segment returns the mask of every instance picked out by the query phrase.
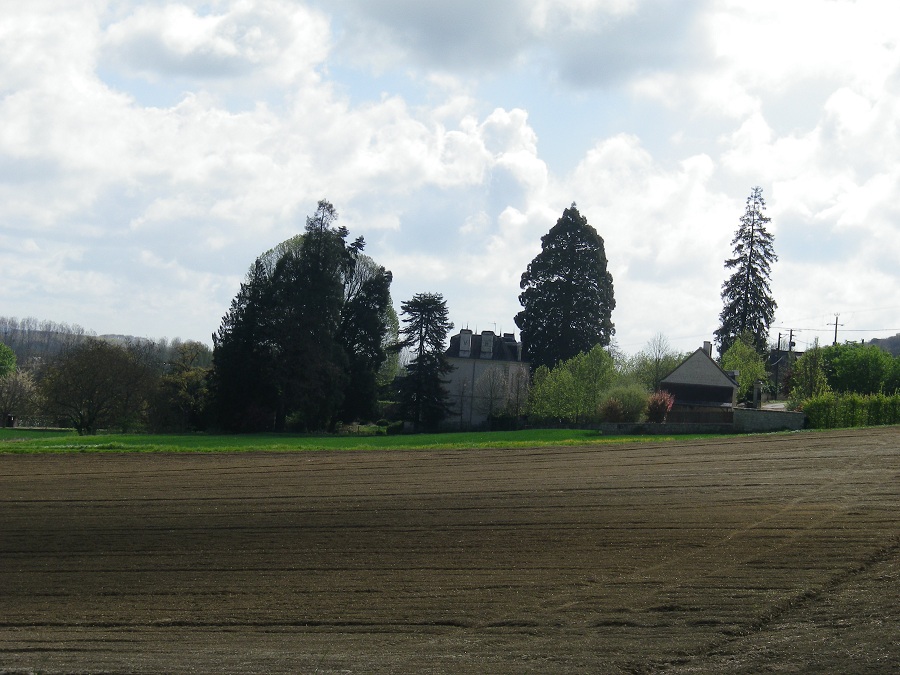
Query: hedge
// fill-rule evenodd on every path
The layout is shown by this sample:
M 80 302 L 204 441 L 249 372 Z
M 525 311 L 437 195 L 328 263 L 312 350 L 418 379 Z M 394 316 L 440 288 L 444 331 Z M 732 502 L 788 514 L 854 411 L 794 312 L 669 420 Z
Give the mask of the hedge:
M 806 413 L 810 428 L 838 428 L 900 424 L 900 394 L 888 395 L 883 394 L 863 395 L 852 393 L 838 394 L 831 392 L 805 400 L 800 408 Z

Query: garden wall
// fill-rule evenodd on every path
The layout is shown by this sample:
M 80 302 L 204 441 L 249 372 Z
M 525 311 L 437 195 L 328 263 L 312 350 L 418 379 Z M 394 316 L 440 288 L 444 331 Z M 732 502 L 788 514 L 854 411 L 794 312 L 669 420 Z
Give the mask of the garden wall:
M 678 435 L 701 434 L 758 433 L 780 431 L 791 431 L 803 429 L 805 424 L 805 413 L 752 409 L 734 408 L 733 423 L 633 423 L 601 424 L 594 427 L 604 435 Z
M 804 428 L 806 415 L 801 412 L 790 412 L 775 410 L 734 408 L 734 433 L 756 433 L 780 431 L 796 431 Z
M 734 432 L 734 425 L 725 423 L 714 424 L 710 423 L 604 423 L 590 427 L 597 429 L 602 435 L 677 435 L 700 434 L 729 434 Z

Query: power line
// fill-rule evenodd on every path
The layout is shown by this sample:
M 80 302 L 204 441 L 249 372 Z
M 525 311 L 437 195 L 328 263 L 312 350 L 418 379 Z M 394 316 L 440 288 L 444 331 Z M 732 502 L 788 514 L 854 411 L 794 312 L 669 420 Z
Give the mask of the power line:
M 877 329 L 846 329 L 842 332 L 881 332 L 896 331 L 900 332 L 900 328 L 879 328 Z M 795 326 L 794 331 L 828 332 L 832 332 L 832 328 L 796 328 Z M 791 328 L 787 326 L 772 326 L 772 328 L 787 330 Z M 826 324 L 832 326 L 835 324 Z
M 838 321 L 840 314 L 836 312 L 834 320 L 834 338 L 833 345 L 837 345 L 838 331 L 838 327 L 844 325 L 838 323 Z

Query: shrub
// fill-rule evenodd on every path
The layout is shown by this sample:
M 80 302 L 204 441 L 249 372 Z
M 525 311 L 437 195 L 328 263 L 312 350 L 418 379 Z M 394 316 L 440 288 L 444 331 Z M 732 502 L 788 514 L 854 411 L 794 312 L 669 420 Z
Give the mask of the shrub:
M 623 405 L 618 399 L 611 397 L 607 397 L 601 404 L 599 410 L 600 419 L 604 422 L 609 423 L 619 423 L 625 421 L 625 414 Z
M 657 391 L 649 396 L 647 403 L 647 414 L 649 422 L 658 423 L 664 423 L 674 404 L 674 396 L 670 393 L 666 391 Z
M 869 426 L 900 423 L 900 395 L 887 396 L 883 394 L 864 396 L 856 393 L 842 394 L 829 392 L 804 400 L 800 409 L 806 413 L 811 428 L 832 428 Z
M 805 413 L 808 421 L 811 428 L 834 428 L 838 426 L 836 422 L 836 396 L 831 392 L 826 392 L 819 395 L 807 399 L 800 404 L 798 409 Z
M 645 390 L 639 385 L 624 386 L 614 387 L 608 391 L 599 409 L 600 417 L 604 422 L 617 423 L 633 423 L 640 422 L 647 408 L 647 395 Z

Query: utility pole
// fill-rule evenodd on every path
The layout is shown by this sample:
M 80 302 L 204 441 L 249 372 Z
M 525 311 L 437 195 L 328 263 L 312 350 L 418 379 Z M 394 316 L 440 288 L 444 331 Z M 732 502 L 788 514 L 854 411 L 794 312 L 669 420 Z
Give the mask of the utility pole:
M 774 377 L 775 385 L 774 389 L 775 393 L 775 398 L 778 399 L 779 395 L 779 374 L 781 358 L 781 334 L 779 331 L 774 365 Z
M 837 345 L 838 333 L 838 326 L 844 326 L 838 323 L 839 313 L 836 313 L 834 323 L 834 338 L 833 345 Z M 830 323 L 826 325 L 831 325 Z

